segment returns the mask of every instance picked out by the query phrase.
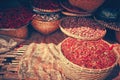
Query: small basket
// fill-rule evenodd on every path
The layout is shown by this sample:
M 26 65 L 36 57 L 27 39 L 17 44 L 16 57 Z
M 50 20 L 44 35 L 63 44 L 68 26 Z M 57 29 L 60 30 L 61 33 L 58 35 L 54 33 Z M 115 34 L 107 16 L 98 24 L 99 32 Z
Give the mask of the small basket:
M 61 62 L 60 60 L 60 65 L 61 65 L 63 70 L 62 70 L 66 77 L 67 77 L 71 80 L 89 80 L 87 79 L 92 80 L 103 80 L 108 77 L 108 76 L 111 72 L 115 66 L 116 66 L 119 59 L 119 54 L 115 48 L 113 48 L 114 53 L 115 53 L 117 58 L 115 63 L 111 66 L 106 68 L 100 69 L 95 69 L 85 68 L 77 65 L 68 60 L 63 54 L 61 50 L 61 44 L 62 44 L 61 42 L 58 46 L 60 54 Z
M 46 35 L 52 33 L 53 32 L 59 28 L 60 19 L 51 21 L 43 21 L 43 20 L 40 15 L 37 16 L 35 15 L 31 23 L 34 29 L 38 31 L 38 32 L 42 32 L 41 33 Z
M 84 36 L 83 35 L 81 36 L 81 35 L 78 35 L 81 31 L 78 28 L 81 28 L 82 26 L 84 26 L 84 27 L 89 27 L 89 26 L 83 25 L 81 26 L 81 22 L 77 22 L 78 19 L 82 18 L 82 19 L 85 19 L 86 18 L 87 21 L 87 18 L 89 19 L 89 17 L 66 17 L 66 18 L 64 18 L 61 20 L 60 24 L 59 24 L 60 28 L 63 33 L 66 34 L 67 36 L 73 37 L 73 38 L 77 38 L 82 40 L 97 40 L 97 39 L 103 38 L 105 36 L 106 33 L 106 29 L 100 25 L 94 22 L 94 23 L 97 24 L 97 26 L 99 26 L 98 31 L 100 27 L 100 30 L 102 33 L 99 32 L 100 34 L 99 36 L 96 36 L 94 33 L 90 33 L 94 35 L 90 37 Z M 70 31 L 65 30 L 65 28 L 66 26 L 64 25 L 66 23 L 69 24 L 66 29 L 73 29 L 73 28 L 76 28 L 76 32 L 70 32 Z M 75 25 L 73 27 L 70 27 L 73 24 Z M 76 26 L 76 25 L 80 25 L 80 26 Z M 95 27 L 93 27 L 93 30 Z M 86 24 L 88 24 L 87 22 Z M 89 23 L 92 24 L 92 23 Z M 75 20 L 75 19 L 77 19 Z M 67 21 L 69 21 L 67 22 Z M 75 21 L 73 22 L 73 21 Z M 76 32 L 78 32 L 76 33 Z M 71 19 L 71 20 L 70 20 Z M 75 22 L 75 23 L 74 23 Z M 70 24 L 71 24 L 71 25 Z M 72 31 L 73 31 L 73 30 Z M 96 31 L 96 30 L 95 30 Z M 78 33 L 78 34 L 77 33 Z

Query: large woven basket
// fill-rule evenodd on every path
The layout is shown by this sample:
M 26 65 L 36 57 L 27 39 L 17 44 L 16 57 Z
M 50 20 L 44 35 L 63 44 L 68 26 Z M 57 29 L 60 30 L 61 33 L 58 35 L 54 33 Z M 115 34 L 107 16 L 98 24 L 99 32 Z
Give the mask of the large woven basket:
M 61 67 L 62 65 L 63 72 L 65 75 L 67 77 L 71 80 L 104 80 L 111 72 L 116 65 L 118 61 L 119 57 L 119 54 L 115 48 L 113 48 L 114 53 L 115 53 L 117 58 L 115 63 L 111 66 L 106 68 L 100 69 L 96 69 L 84 68 L 73 63 L 68 60 L 63 54 L 61 50 L 61 42 L 58 46 L 60 54 L 61 62 L 60 60 Z

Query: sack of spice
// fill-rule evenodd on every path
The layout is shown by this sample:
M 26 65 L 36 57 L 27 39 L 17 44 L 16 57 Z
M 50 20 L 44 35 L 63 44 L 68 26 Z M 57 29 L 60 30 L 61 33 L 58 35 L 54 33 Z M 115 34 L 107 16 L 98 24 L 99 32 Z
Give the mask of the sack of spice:
M 23 6 L 17 2 L 14 2 L 14 4 L 18 4 L 20 5 L 15 5 L 13 6 L 12 4 L 8 6 L 6 4 L 6 7 L 2 8 L 0 8 L 0 34 L 2 34 L 14 37 L 21 38 L 26 38 L 28 35 L 28 29 L 27 27 L 29 23 L 32 18 L 33 13 L 32 10 L 31 10 L 27 7 Z
M 90 80 L 104 80 L 111 72 L 116 65 L 118 61 L 119 57 L 119 55 L 117 51 L 116 51 L 114 47 L 105 41 L 101 39 L 94 41 L 86 41 L 73 38 L 69 37 L 68 37 L 57 47 L 59 47 L 59 51 L 61 56 L 60 55 L 61 61 L 60 63 L 62 67 L 64 73 L 66 77 L 68 77 L 72 80 Z

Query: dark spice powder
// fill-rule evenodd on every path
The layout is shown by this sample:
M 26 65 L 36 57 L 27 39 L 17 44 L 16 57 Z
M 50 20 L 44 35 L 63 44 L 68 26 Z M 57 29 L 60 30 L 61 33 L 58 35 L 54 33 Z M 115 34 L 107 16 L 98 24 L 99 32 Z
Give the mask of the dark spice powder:
M 23 6 L 18 6 L 20 7 L 14 7 L 2 9 L 0 11 L 0 28 L 18 28 L 24 25 L 28 24 L 28 23 L 32 18 L 33 12 L 29 9 Z

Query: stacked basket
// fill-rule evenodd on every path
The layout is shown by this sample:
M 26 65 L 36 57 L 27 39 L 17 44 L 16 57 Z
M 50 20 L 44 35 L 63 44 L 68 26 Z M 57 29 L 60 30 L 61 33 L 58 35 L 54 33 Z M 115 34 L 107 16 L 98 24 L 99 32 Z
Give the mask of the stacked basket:
M 35 29 L 43 34 L 48 34 L 53 32 L 59 28 L 58 24 L 59 24 L 61 17 L 61 11 L 62 9 L 59 4 L 59 1 L 55 0 L 35 0 L 37 1 L 31 0 L 31 2 L 32 8 L 35 13 L 35 14 L 32 21 L 32 25 Z
M 68 36 L 63 42 L 58 45 L 61 59 L 60 64 L 62 65 L 63 69 L 63 73 L 71 80 L 104 80 L 111 72 L 116 65 L 119 57 L 118 53 L 111 44 L 106 41 L 102 39 L 105 35 L 106 33 L 106 29 L 102 26 L 96 23 L 93 18 L 89 17 L 67 17 L 63 19 L 62 20 L 60 24 L 60 28 L 62 32 Z M 110 63 L 112 65 L 105 66 L 103 66 Z M 107 54 L 108 55 L 111 55 L 108 60 Z M 113 61 L 112 63 L 110 62 Z M 114 54 L 112 55 L 110 54 Z M 103 58 L 104 56 L 104 60 Z M 99 65 L 100 64 L 102 65 Z
M 96 21 L 97 22 L 102 25 L 105 26 L 105 27 L 110 29 L 111 30 L 115 31 L 115 35 L 117 42 L 119 42 L 120 44 L 120 35 L 119 37 L 120 33 L 120 11 L 119 7 L 114 7 L 116 8 L 112 7 L 101 7 L 101 8 L 96 11 L 98 12 L 95 12 L 95 16 L 94 17 Z

